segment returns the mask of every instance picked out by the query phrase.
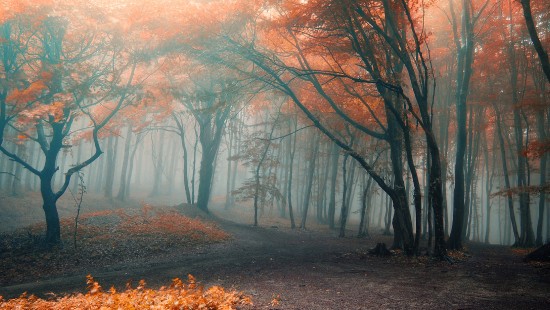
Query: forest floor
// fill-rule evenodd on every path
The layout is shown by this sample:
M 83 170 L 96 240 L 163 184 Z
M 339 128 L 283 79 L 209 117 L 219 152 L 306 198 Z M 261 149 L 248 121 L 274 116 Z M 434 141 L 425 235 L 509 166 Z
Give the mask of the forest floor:
M 313 226 L 307 230 L 292 230 L 276 222 L 261 222 L 262 228 L 227 220 L 232 215 L 221 210 L 205 220 L 209 227 L 217 226 L 232 236 L 227 240 L 221 235 L 215 235 L 219 242 L 191 242 L 179 246 L 159 248 L 141 248 L 149 254 L 129 251 L 127 255 L 135 255 L 130 259 L 121 259 L 125 251 L 109 257 L 107 264 L 100 255 L 95 259 L 81 259 L 78 265 L 67 264 L 64 268 L 44 270 L 44 266 L 28 261 L 25 268 L 11 270 L 20 276 L 7 279 L 5 266 L 0 267 L 0 279 L 4 276 L 0 289 L 0 294 L 6 298 L 16 297 L 25 292 L 46 297 L 50 291 L 58 295 L 85 291 L 85 276 L 90 273 L 104 287 L 124 288 L 129 279 L 135 283 L 144 278 L 150 288 L 160 287 L 176 277 L 183 278 L 192 273 L 205 286 L 217 285 L 241 291 L 250 296 L 254 304 L 251 309 L 404 309 L 436 308 L 455 309 L 550 309 L 550 264 L 528 264 L 521 261 L 525 253 L 502 246 L 491 246 L 474 243 L 468 244 L 468 253 L 452 264 L 435 261 L 427 256 L 408 258 L 398 255 L 390 257 L 370 256 L 367 251 L 379 242 L 391 243 L 391 237 L 376 235 L 368 239 L 359 239 L 354 237 L 338 238 L 335 232 Z M 188 216 L 202 216 L 180 207 L 179 211 Z M 11 253 L 0 253 L 6 260 Z M 41 257 L 47 260 L 55 260 L 57 257 Z

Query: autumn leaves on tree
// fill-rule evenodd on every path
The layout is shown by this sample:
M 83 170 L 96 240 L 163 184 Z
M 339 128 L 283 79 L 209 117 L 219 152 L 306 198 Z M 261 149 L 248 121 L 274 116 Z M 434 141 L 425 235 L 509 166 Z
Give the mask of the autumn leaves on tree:
M 306 147 L 313 155 L 305 165 L 303 207 L 299 215 L 304 229 L 310 204 L 328 205 L 317 210 L 317 218 L 344 234 L 353 192 L 347 186 L 355 182 L 355 165 L 360 166 L 364 189 L 360 235 L 364 235 L 367 200 L 374 183 L 390 198 L 392 207 L 387 222 L 393 226 L 395 248 L 402 248 L 407 255 L 420 254 L 420 240 L 426 233 L 434 239 L 430 253 L 446 259 L 447 247 L 459 250 L 470 236 L 480 235 L 476 202 L 480 176 L 486 181 L 486 227 L 490 226 L 492 180 L 502 179 L 499 195 L 506 198 L 508 221 L 517 246 L 530 246 L 543 241 L 545 204 L 548 119 L 548 5 L 530 1 L 456 0 L 434 1 L 376 0 L 197 1 L 155 1 L 145 9 L 140 1 L 82 3 L 15 1 L 1 16 L 0 152 L 39 177 L 47 225 L 47 242 L 53 244 L 59 242 L 59 222 L 55 202 L 65 193 L 75 173 L 93 163 L 103 152 L 102 139 L 122 133 L 140 135 L 147 129 L 176 133 L 181 142 L 183 157 L 183 189 L 186 201 L 207 212 L 224 135 L 228 135 L 227 193 L 253 199 L 257 226 L 259 205 L 276 202 L 295 227 L 292 190 L 294 156 L 299 124 L 317 129 Z M 244 147 L 235 147 L 239 116 L 246 112 L 266 119 L 262 131 L 246 138 L 253 140 Z M 58 155 L 83 140 L 92 142 L 94 151 L 89 158 L 82 158 L 65 171 L 58 171 Z M 40 168 L 16 151 L 19 144 L 38 143 L 44 162 Z M 244 159 L 253 175 L 239 188 L 235 188 L 236 165 L 230 161 Z M 320 184 L 313 182 L 320 148 L 331 154 Z M 345 171 L 340 220 L 335 222 L 338 168 Z M 537 233 L 533 231 L 531 203 L 538 194 Z M 314 186 L 331 190 L 330 196 L 311 197 Z M 195 191 L 195 165 L 189 162 L 193 154 L 198 154 L 198 187 Z M 60 172 L 65 177 L 61 187 L 54 190 L 51 180 Z M 125 164 L 134 152 L 129 139 L 125 145 Z M 196 136 L 194 149 L 188 149 L 186 138 Z M 120 200 L 126 196 L 126 181 L 118 194 Z M 128 179 L 128 165 L 122 171 L 122 179 Z M 281 172 L 281 157 L 289 170 Z M 534 185 L 535 169 L 539 177 L 539 186 Z M 291 132 L 278 137 L 274 132 Z M 276 155 L 283 150 L 289 156 Z

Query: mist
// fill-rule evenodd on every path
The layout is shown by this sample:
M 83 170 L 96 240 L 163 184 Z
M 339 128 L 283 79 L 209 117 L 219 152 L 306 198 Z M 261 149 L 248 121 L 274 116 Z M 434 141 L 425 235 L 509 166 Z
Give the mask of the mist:
M 548 156 L 550 66 L 548 59 L 550 21 L 548 4 L 535 1 L 366 1 L 129 1 L 7 1 L 0 10 L 0 259 L 0 307 L 11 309 L 32 299 L 20 295 L 24 290 L 42 297 L 52 282 L 55 293 L 68 294 L 80 291 L 76 279 L 87 279 L 87 294 L 41 302 L 72 308 L 100 293 L 97 308 L 107 299 L 106 285 L 111 285 L 125 308 L 146 286 L 124 286 L 125 280 L 142 278 L 152 285 L 146 289 L 165 307 L 185 294 L 192 297 L 174 303 L 200 309 L 203 284 L 221 294 L 207 294 L 212 307 L 257 307 L 274 307 L 311 309 L 383 307 L 544 307 L 547 301 L 550 228 Z M 395 298 L 391 292 L 422 283 L 422 290 L 439 292 L 410 305 L 416 294 L 405 290 Z M 485 286 L 488 293 L 481 297 L 468 288 Z M 331 291 L 346 292 L 340 305 Z M 343 281 L 344 289 L 320 279 Z M 418 273 L 421 265 L 435 279 Z M 457 296 L 441 289 L 445 285 L 458 292 Z M 373 287 L 361 275 L 372 275 Z M 480 279 L 465 277 L 480 271 Z M 161 289 L 173 278 L 169 291 Z M 518 297 L 523 286 L 530 292 Z M 365 292 L 378 292 L 357 300 Z M 95 271 L 103 284 L 91 275 Z

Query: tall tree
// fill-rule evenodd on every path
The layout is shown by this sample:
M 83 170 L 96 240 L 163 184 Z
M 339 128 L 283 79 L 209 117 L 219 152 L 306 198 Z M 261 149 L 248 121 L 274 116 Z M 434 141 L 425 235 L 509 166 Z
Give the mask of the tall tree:
M 51 15 L 40 19 L 39 22 L 31 22 L 32 17 L 22 17 L 4 21 L 1 26 L 2 41 L 0 40 L 4 85 L 10 85 L 2 88 L 0 98 L 0 151 L 5 155 L 35 175 L 40 179 L 40 189 L 46 221 L 46 243 L 51 244 L 60 243 L 60 226 L 56 203 L 67 189 L 73 175 L 99 158 L 102 152 L 99 140 L 100 130 L 107 126 L 116 113 L 125 106 L 132 95 L 134 72 L 139 61 L 136 57 L 125 57 L 115 35 L 87 28 L 83 29 L 67 16 L 64 8 L 60 7 L 57 12 L 46 9 L 38 14 Z M 54 189 L 53 179 L 58 170 L 57 161 L 61 151 L 72 146 L 66 142 L 75 134 L 73 126 L 79 118 L 87 119 L 91 124 L 91 130 L 87 132 L 93 143 L 94 151 L 90 157 L 73 165 L 66 171 L 60 188 Z M 38 143 L 44 160 L 42 168 L 38 168 L 32 163 L 7 148 L 5 141 L 8 128 L 16 129 L 20 138 Z M 77 11 L 71 18 L 90 18 Z M 25 38 L 33 45 L 23 46 L 20 38 Z M 102 106 L 107 99 L 114 103 Z

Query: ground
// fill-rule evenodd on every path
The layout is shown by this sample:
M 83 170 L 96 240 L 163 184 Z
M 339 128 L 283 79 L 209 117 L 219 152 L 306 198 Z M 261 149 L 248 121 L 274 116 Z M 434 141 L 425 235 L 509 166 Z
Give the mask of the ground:
M 306 230 L 290 230 L 284 225 L 271 222 L 262 227 L 254 227 L 248 224 L 229 221 L 232 215 L 220 209 L 207 219 L 232 236 L 229 240 L 215 243 L 203 243 L 191 245 L 105 265 L 91 265 L 57 271 L 39 280 L 30 273 L 0 287 L 0 294 L 6 298 L 15 297 L 25 291 L 43 296 L 50 292 L 60 295 L 85 290 L 85 276 L 90 273 L 105 287 L 114 286 L 122 289 L 128 280 L 146 279 L 149 287 L 155 288 L 165 284 L 175 277 L 186 278 L 186 274 L 192 274 L 205 286 L 217 285 L 241 291 L 251 296 L 255 309 L 398 309 L 402 308 L 493 309 L 550 309 L 550 266 L 543 264 L 528 264 L 521 261 L 524 253 L 502 246 L 489 246 L 475 243 L 469 244 L 468 253 L 454 264 L 438 262 L 426 257 L 408 258 L 398 255 L 388 258 L 372 256 L 366 253 L 379 242 L 391 243 L 388 236 L 376 235 L 369 239 L 359 239 L 354 237 L 338 238 L 334 232 L 317 227 Z

